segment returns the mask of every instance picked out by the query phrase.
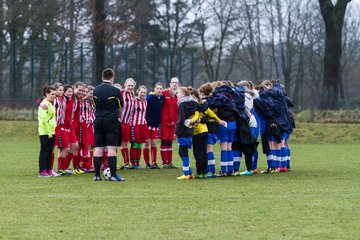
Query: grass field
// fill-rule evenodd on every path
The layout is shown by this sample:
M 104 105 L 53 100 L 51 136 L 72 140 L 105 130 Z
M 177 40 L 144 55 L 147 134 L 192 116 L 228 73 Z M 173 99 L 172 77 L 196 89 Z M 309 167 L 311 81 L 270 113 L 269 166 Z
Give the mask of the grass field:
M 0 205 L 2 212 L 2 219 L 0 223 L 0 239 L 244 239 L 360 239 L 360 209 L 360 158 L 360 125 L 325 125 L 304 124 L 297 126 L 292 145 L 292 172 L 271 175 L 259 175 L 201 180 L 181 181 L 174 179 L 181 174 L 181 169 L 139 170 L 119 171 L 126 181 L 121 183 L 105 182 L 92 182 L 92 175 L 86 174 L 49 179 L 37 178 L 37 162 L 39 146 L 35 122 L 0 121 Z M 266 167 L 264 157 L 261 153 L 259 163 L 261 169 Z M 175 165 L 180 166 L 179 158 L 175 155 Z M 322 135 L 316 134 L 320 127 Z

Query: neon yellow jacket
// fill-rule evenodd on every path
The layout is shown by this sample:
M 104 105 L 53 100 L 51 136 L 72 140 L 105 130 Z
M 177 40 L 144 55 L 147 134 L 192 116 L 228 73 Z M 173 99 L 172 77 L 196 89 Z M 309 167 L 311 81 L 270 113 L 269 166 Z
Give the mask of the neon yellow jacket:
M 197 111 L 198 114 L 194 114 L 194 115 L 191 119 L 194 123 L 194 135 L 199 134 L 204 132 L 208 132 L 208 129 L 206 124 L 197 122 L 197 120 L 202 118 L 203 117 L 207 115 L 208 116 L 211 118 L 215 119 L 216 122 L 220 123 L 221 121 L 213 111 L 209 108 L 204 112 L 199 112 Z
M 54 135 L 55 133 L 56 122 L 55 115 L 55 109 L 52 103 L 48 101 L 45 98 L 41 103 L 38 108 L 38 131 L 39 135 Z

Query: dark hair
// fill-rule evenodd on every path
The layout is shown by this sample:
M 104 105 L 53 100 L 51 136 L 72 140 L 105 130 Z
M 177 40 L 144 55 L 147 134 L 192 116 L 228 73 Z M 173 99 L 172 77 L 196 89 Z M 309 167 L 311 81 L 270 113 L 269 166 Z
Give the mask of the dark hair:
M 106 68 L 108 69 L 103 70 L 102 75 L 102 79 L 105 80 L 109 80 L 115 76 L 115 75 L 114 71 L 110 68 Z
M 195 95 L 193 96 L 195 97 L 197 102 L 200 103 L 202 103 L 201 99 L 199 95 L 199 92 L 194 88 L 190 91 L 191 95 Z
M 72 86 L 67 84 L 68 85 L 64 85 L 64 93 L 70 88 L 74 89 L 73 88 Z
M 202 93 L 206 96 L 210 96 L 212 94 L 213 90 L 213 88 L 210 83 L 206 83 L 202 85 L 199 88 L 199 92 Z
M 56 91 L 56 90 L 53 86 L 46 84 L 45 84 L 43 88 L 43 95 L 45 98 L 47 93 L 48 94 L 52 91 Z

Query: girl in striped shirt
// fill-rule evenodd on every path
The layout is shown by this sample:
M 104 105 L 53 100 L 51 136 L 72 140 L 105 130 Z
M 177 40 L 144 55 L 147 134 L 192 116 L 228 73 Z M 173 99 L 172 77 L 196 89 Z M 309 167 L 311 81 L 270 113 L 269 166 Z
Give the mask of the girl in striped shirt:
M 124 82 L 124 87 L 125 89 L 121 91 L 121 92 L 123 103 L 120 120 L 122 129 L 121 139 L 122 137 L 121 146 L 121 151 L 124 162 L 124 166 L 121 167 L 121 169 L 126 169 L 130 168 L 129 159 L 129 151 L 127 146 L 129 141 L 130 141 L 130 130 L 131 112 L 133 108 L 135 96 L 134 93 L 134 89 L 136 85 L 135 79 L 129 78 Z
M 147 89 L 144 85 L 140 85 L 137 91 L 138 97 L 134 99 L 134 103 L 131 116 L 131 140 L 132 142 L 130 152 L 130 156 L 132 167 L 136 169 L 141 169 L 139 162 L 141 156 L 142 144 L 145 143 L 148 138 L 148 128 L 146 120 L 147 101 L 146 98 L 147 93 Z

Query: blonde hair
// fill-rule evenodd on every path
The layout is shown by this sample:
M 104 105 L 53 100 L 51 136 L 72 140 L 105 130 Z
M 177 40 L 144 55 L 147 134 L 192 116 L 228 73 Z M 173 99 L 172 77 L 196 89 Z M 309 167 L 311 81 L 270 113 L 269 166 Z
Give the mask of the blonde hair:
M 145 89 L 147 91 L 148 90 L 146 86 L 144 85 L 140 85 L 137 90 L 137 93 L 139 93 L 141 89 Z
M 134 88 L 136 86 L 136 82 L 133 78 L 129 78 L 125 80 L 124 85 L 125 86 L 127 86 L 129 82 L 132 82 L 134 84 Z

